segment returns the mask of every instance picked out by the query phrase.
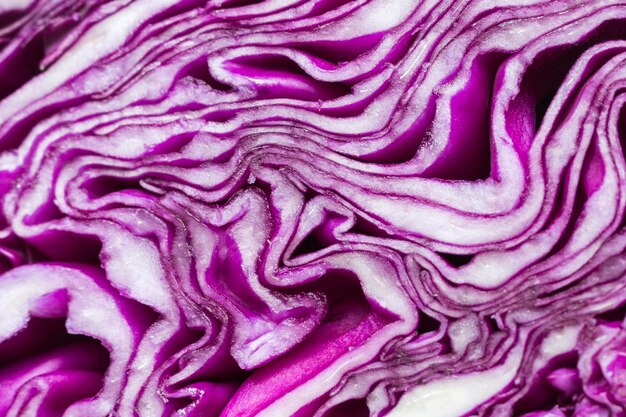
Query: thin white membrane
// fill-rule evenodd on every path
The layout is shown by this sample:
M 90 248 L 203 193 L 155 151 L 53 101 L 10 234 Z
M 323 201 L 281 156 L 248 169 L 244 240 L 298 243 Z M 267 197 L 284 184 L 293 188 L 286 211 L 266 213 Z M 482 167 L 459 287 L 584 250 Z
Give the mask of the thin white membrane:
M 504 364 L 480 373 L 475 373 L 440 379 L 417 387 L 405 394 L 388 415 L 392 417 L 457 417 L 467 414 L 503 389 L 513 380 L 523 352 L 519 349 L 510 353 L 511 357 Z
M 0 13 L 7 12 L 18 11 L 22 11 L 35 4 L 37 0 L 7 0 L 0 5 Z
M 501 391 L 514 380 L 523 357 L 523 346 L 525 339 L 518 341 L 519 346 L 510 351 L 505 362 L 486 371 L 467 374 L 444 378 L 418 386 L 404 395 L 398 404 L 388 415 L 392 417 L 457 417 L 469 413 Z M 575 348 L 581 326 L 569 326 L 551 332 L 542 341 L 540 349 L 541 357 L 535 362 L 536 369 L 541 369 L 550 360 L 562 354 L 570 352 Z
M 110 365 L 105 374 L 103 389 L 95 398 L 70 406 L 64 415 L 74 417 L 87 415 L 106 416 L 112 412 L 124 387 L 121 377 L 125 374 L 135 348 L 133 334 L 116 301 L 93 282 L 91 277 L 73 268 L 50 265 L 20 267 L 4 275 L 0 281 L 0 300 L 6 308 L 0 315 L 0 330 L 3 340 L 16 334 L 28 323 L 30 305 L 40 297 L 59 289 L 68 290 L 69 301 L 66 325 L 69 334 L 83 334 L 98 340 L 110 351 Z
M 16 93 L 0 103 L 0 116 L 4 120 L 12 116 L 15 109 L 23 108 L 26 104 L 46 95 L 58 88 L 63 84 L 107 55 L 117 50 L 127 39 L 130 34 L 143 22 L 146 17 L 153 15 L 175 4 L 176 0 L 140 0 L 131 4 L 120 12 L 114 14 L 90 29 L 80 38 L 79 42 L 63 55 L 49 70 L 26 85 Z M 118 74 L 107 74 L 112 77 L 111 81 L 120 75 Z M 101 75 L 106 77 L 107 73 Z

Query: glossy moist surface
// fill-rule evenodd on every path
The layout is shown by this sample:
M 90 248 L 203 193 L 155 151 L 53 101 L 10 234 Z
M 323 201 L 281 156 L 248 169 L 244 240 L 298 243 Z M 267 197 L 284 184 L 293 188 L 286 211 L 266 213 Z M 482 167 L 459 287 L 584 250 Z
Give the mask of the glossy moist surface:
M 116 0 L 1 0 L 0 13 L 0 415 L 10 417 L 371 417 L 626 417 L 626 254 L 626 164 L 623 156 L 626 137 L 626 2 L 621 0 Z

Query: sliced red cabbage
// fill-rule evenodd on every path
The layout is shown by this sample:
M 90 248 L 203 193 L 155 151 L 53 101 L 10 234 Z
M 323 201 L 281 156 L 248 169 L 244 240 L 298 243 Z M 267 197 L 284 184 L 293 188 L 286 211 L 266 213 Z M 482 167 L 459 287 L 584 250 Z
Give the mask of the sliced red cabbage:
M 626 417 L 626 165 L 623 146 L 626 139 L 626 1 L 466 0 L 4 0 L 0 10 L 0 416 L 233 417 L 356 417 L 365 416 Z

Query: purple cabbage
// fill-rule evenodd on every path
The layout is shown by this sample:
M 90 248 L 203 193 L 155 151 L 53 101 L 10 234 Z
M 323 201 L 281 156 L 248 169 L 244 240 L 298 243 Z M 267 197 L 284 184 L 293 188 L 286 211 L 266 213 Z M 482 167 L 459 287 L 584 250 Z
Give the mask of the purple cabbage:
M 462 417 L 626 417 L 626 0 L 2 0 L 0 10 L 0 416 L 15 417 Z

